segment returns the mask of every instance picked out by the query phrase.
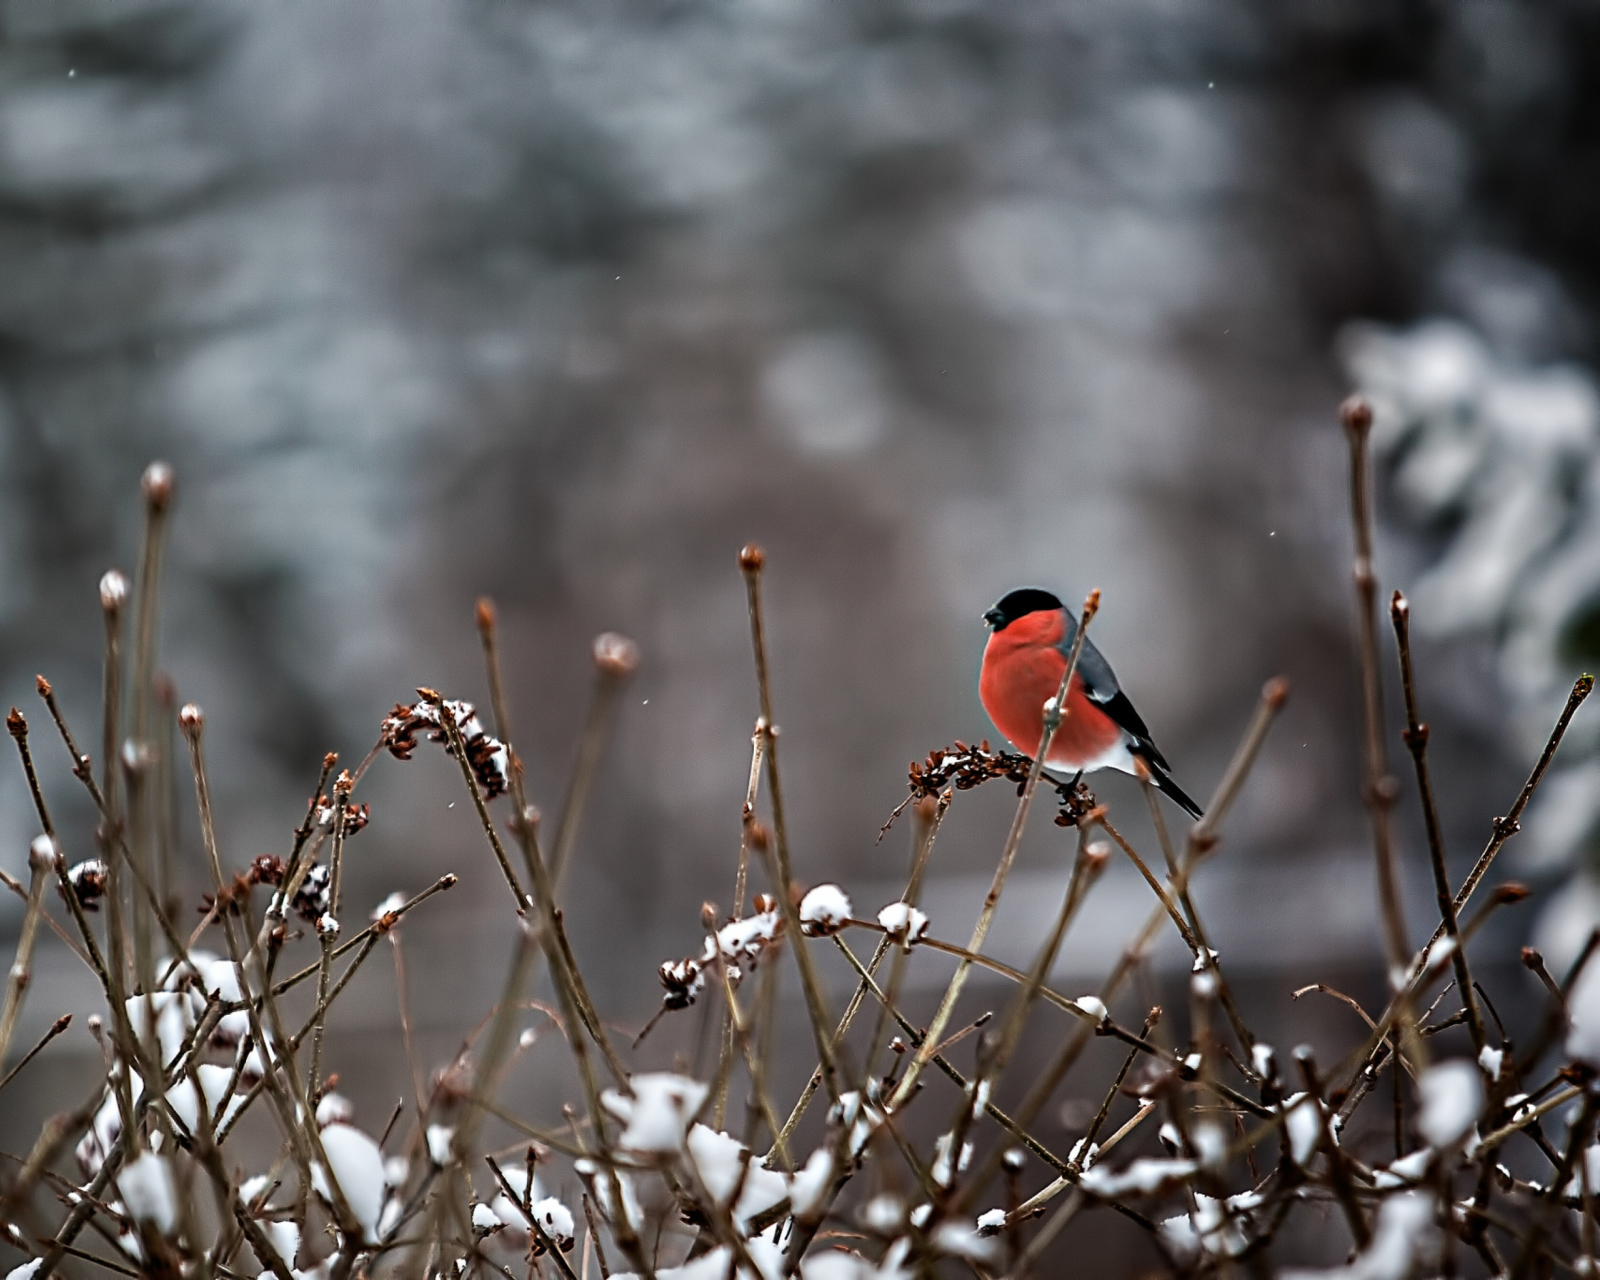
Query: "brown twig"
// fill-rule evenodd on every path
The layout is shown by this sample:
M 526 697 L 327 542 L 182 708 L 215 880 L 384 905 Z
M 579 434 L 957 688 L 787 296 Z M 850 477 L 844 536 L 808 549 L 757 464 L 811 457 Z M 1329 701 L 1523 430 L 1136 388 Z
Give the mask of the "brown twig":
M 1516 800 L 1505 816 L 1494 819 L 1492 835 L 1455 897 L 1454 904 L 1458 915 L 1464 908 L 1505 842 L 1520 830 L 1520 816 L 1538 786 L 1562 739 L 1573 716 L 1593 689 L 1594 677 L 1585 673 L 1576 680 L 1565 705 L 1540 755 Z M 1433 935 L 1433 941 L 1443 934 L 1444 927 L 1442 923 Z
M 8 973 L 4 1008 L 0 1015 L 0 1067 L 4 1064 L 30 981 L 32 959 L 40 919 L 45 916 L 43 898 L 45 889 L 54 879 L 55 850 L 49 837 L 45 836 L 36 841 L 29 858 L 31 876 L 24 916 L 15 955 Z
M 563 871 L 575 846 L 586 799 L 600 760 L 612 707 L 620 689 L 639 664 L 639 651 L 633 641 L 613 631 L 596 637 L 591 652 L 595 675 L 589 710 L 575 763 L 549 854 L 550 877 L 553 885 L 559 887 Z
M 1480 1013 L 1478 1009 L 1465 948 L 1460 943 L 1457 915 L 1451 891 L 1440 826 L 1430 780 L 1426 756 L 1429 733 L 1428 726 L 1419 719 L 1414 686 L 1409 629 L 1409 605 L 1401 592 L 1395 591 L 1391 603 L 1391 617 L 1397 643 L 1407 721 L 1402 737 L 1413 759 L 1440 916 L 1445 935 L 1457 943 L 1452 955 L 1457 981 L 1475 1054 L 1481 1054 L 1486 1042 Z
M 1350 397 L 1339 410 L 1349 443 L 1351 511 L 1355 538 L 1354 580 L 1359 610 L 1359 644 L 1365 726 L 1365 768 L 1364 799 L 1369 812 L 1391 986 L 1397 989 L 1403 984 L 1409 950 L 1407 946 L 1389 814 L 1399 789 L 1386 767 L 1377 632 L 1377 584 L 1372 551 L 1368 443 L 1373 414 L 1369 405 L 1359 397 Z
M 49 1043 L 66 1030 L 71 1023 L 73 1015 L 65 1014 L 56 1020 L 39 1041 L 24 1055 L 0 1081 L 0 1091 L 4 1090 L 12 1081 Z
M 836 1051 L 830 1030 L 833 1024 L 820 983 L 804 940 L 793 892 L 795 888 L 781 788 L 777 747 L 779 731 L 773 716 L 760 585 L 766 555 L 752 543 L 740 550 L 739 563 L 746 585 L 753 654 L 756 669 L 768 787 L 775 837 L 764 850 L 799 974 L 821 1069 L 830 1101 L 837 1102 L 842 1091 L 840 1057 L 842 1046 Z

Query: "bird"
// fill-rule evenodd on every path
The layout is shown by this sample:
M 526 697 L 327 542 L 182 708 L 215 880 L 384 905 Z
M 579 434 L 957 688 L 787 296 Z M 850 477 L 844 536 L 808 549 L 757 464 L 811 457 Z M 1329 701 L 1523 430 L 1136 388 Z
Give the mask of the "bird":
M 1042 737 L 1044 703 L 1056 696 L 1075 639 L 1077 622 L 1055 594 L 1037 587 L 1011 590 L 982 615 L 990 630 L 982 661 L 979 688 L 981 702 L 997 730 L 1022 753 L 1033 755 Z M 1172 780 L 1170 766 L 1151 738 L 1150 732 L 1119 684 L 1110 665 L 1091 640 L 1085 637 L 1066 697 L 1065 714 L 1053 738 L 1045 761 L 1046 771 L 1077 772 L 1068 785 L 1074 786 L 1083 773 L 1112 768 L 1148 779 L 1196 821 L 1204 811 Z

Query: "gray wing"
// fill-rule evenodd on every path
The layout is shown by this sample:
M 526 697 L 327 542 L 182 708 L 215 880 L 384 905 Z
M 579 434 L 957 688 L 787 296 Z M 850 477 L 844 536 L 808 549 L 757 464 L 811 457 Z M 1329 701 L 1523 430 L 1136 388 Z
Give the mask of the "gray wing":
M 1078 662 L 1078 672 L 1083 680 L 1087 696 L 1134 739 L 1136 750 L 1164 770 L 1170 768 L 1152 740 L 1147 726 L 1120 687 L 1111 666 L 1092 641 L 1086 637 Z M 1075 619 L 1067 614 L 1062 639 L 1058 647 L 1064 655 L 1070 656 L 1077 624 Z

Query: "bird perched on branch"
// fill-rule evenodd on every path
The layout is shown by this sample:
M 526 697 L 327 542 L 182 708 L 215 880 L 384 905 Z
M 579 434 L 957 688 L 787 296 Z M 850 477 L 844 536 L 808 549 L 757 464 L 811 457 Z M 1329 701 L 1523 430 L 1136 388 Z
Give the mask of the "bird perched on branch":
M 1057 694 L 1076 635 L 1077 622 L 1054 594 L 1035 587 L 1010 591 L 982 616 L 991 629 L 984 654 L 980 680 L 980 699 L 998 731 L 1026 755 L 1036 752 L 1043 734 L 1043 705 Z M 1145 777 L 1197 820 L 1203 811 L 1171 778 L 1169 765 L 1153 742 L 1146 725 L 1120 687 L 1111 667 L 1090 639 L 1085 638 L 1066 697 L 1064 714 L 1044 760 L 1047 769 L 1078 774 L 1109 768 Z

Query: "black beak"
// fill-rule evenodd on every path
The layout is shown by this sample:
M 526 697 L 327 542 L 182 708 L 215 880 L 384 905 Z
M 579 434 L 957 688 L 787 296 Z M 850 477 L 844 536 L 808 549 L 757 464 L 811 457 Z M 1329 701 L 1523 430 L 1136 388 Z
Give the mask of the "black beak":
M 1005 625 L 1005 616 L 999 608 L 991 608 L 982 615 L 983 619 L 992 629 L 999 630 Z

